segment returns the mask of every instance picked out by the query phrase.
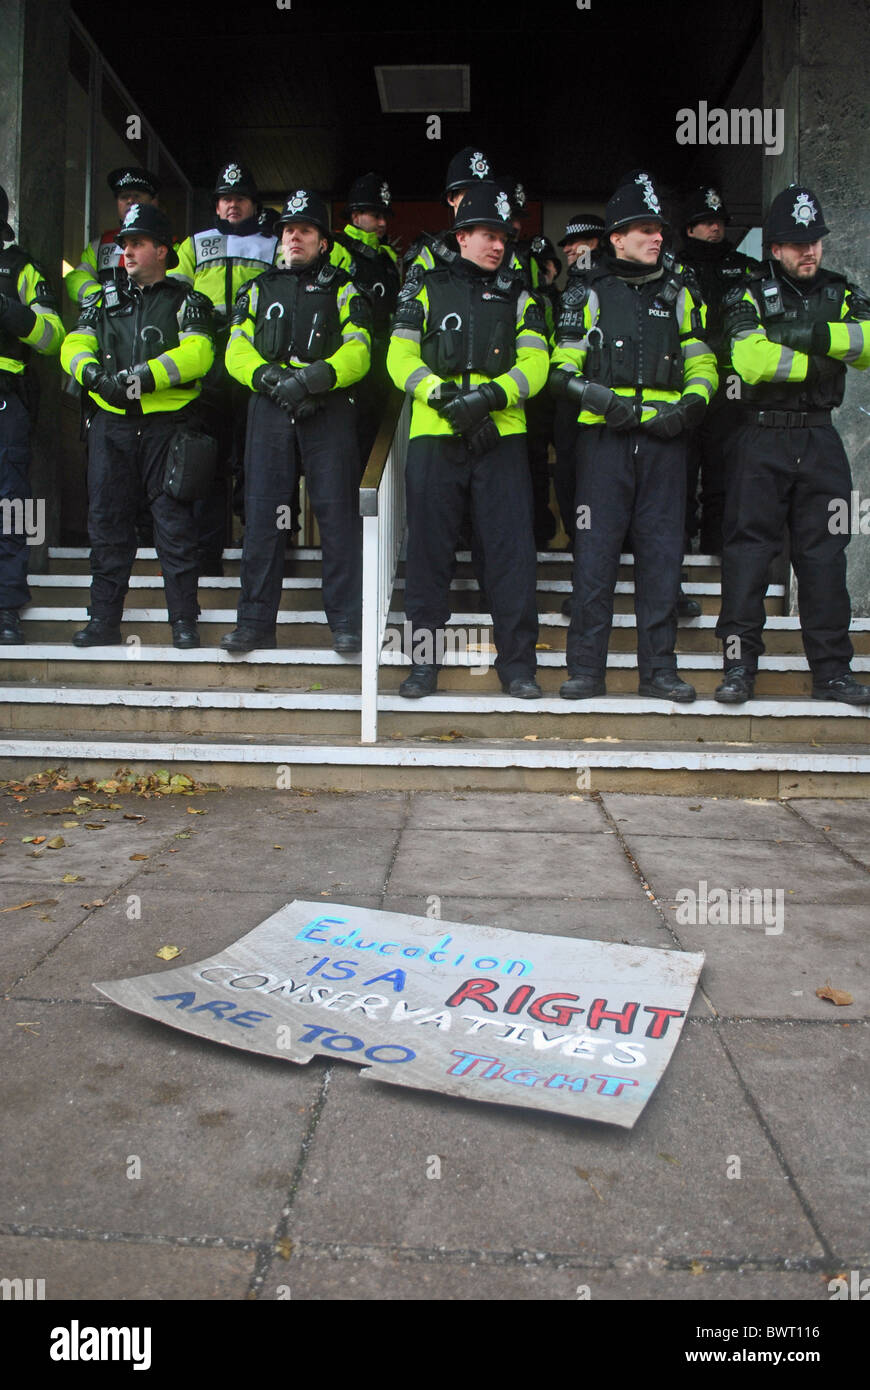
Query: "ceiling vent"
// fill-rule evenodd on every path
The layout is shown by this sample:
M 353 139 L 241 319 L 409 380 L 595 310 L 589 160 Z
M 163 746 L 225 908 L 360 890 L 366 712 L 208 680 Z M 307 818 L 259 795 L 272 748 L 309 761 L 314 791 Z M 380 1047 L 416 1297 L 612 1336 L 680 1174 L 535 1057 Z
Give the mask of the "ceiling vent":
M 470 67 L 466 65 L 398 65 L 374 67 L 382 113 L 388 114 L 416 112 L 435 113 L 470 111 Z

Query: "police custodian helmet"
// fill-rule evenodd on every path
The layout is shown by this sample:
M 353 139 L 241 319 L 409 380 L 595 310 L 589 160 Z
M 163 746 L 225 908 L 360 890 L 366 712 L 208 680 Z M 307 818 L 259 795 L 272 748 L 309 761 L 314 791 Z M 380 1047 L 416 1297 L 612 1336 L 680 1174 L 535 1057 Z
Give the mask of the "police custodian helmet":
M 511 222 L 511 190 L 508 184 L 502 185 L 495 181 L 484 181 L 468 188 L 457 207 L 455 220 L 452 228 L 454 232 L 479 226 L 488 226 L 510 235 L 514 234 Z
M 800 244 L 813 242 L 828 234 L 820 204 L 811 190 L 803 185 L 791 184 L 775 197 L 770 206 L 764 228 L 764 238 L 767 243 L 791 243 Z
M 127 235 L 141 234 L 149 237 L 157 243 L 167 246 L 168 250 L 166 269 L 171 269 L 178 265 L 178 257 L 174 250 L 169 219 L 162 210 L 150 203 L 134 203 L 129 208 L 115 238 L 116 243 L 123 248 L 123 240 Z
M 394 210 L 391 205 L 392 198 L 390 189 L 386 179 L 378 173 L 370 172 L 354 180 L 347 197 L 347 208 L 351 211 L 370 211 L 386 216 L 394 216 Z
M 274 224 L 275 228 L 294 223 L 309 223 L 317 227 L 331 243 L 332 239 L 328 212 L 324 200 L 317 193 L 303 189 L 298 189 L 293 193 L 288 195 L 281 213 L 276 219 Z
M 632 182 L 622 184 L 611 197 L 605 208 L 605 235 L 610 233 L 633 222 L 654 219 L 665 225 L 666 223 L 659 196 L 654 186 L 650 175 L 641 170 Z

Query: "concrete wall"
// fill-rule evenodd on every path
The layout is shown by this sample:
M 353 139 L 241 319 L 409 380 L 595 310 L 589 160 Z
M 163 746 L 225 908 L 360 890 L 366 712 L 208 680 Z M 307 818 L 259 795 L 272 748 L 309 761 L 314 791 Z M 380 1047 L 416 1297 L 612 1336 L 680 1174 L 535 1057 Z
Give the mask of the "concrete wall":
M 40 262 L 62 303 L 63 196 L 65 165 L 65 100 L 68 60 L 68 0 L 0 0 L 0 131 L 0 180 L 10 199 L 10 221 L 19 244 Z M 32 495 L 46 500 L 47 542 L 55 542 L 60 529 L 60 393 L 62 374 L 57 360 L 32 358 L 41 389 L 39 422 L 33 436 Z M 33 547 L 29 563 L 32 571 L 46 568 L 45 547 Z
M 867 74 L 870 69 L 870 24 L 865 0 L 764 0 L 764 106 L 784 108 L 786 139 L 781 156 L 763 158 L 764 205 L 792 180 L 808 184 L 819 198 L 830 233 L 824 240 L 824 266 L 844 274 L 870 294 L 870 167 L 866 152 L 870 115 Z M 852 464 L 853 484 L 863 498 L 870 496 L 870 418 L 858 408 L 870 409 L 870 373 L 849 371 L 845 402 L 834 418 Z M 870 536 L 853 535 L 848 551 L 849 585 L 855 616 L 870 616 Z

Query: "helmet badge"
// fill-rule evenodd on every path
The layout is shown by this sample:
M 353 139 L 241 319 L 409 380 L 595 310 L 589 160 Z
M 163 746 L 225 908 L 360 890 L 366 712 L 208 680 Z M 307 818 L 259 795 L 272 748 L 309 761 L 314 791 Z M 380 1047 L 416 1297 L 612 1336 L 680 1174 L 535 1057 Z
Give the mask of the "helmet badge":
M 497 194 L 496 201 L 496 209 L 499 215 L 504 221 L 508 221 L 510 217 L 510 203 L 506 193 L 501 191 Z
M 706 193 L 705 202 L 710 209 L 717 211 L 721 208 L 722 204 L 721 198 L 715 189 L 709 188 Z
M 471 157 L 470 162 L 471 173 L 476 177 L 483 179 L 488 175 L 490 166 L 487 160 L 482 152 L 474 152 Z
M 242 178 L 242 172 L 237 164 L 231 163 L 224 171 L 222 177 L 222 181 L 229 185 L 233 185 L 239 182 Z
M 302 189 L 296 191 L 295 195 L 288 200 L 288 211 L 295 213 L 303 211 L 308 203 L 308 194 Z
M 817 209 L 808 193 L 799 193 L 792 210 L 792 216 L 798 225 L 807 226 L 816 219 Z

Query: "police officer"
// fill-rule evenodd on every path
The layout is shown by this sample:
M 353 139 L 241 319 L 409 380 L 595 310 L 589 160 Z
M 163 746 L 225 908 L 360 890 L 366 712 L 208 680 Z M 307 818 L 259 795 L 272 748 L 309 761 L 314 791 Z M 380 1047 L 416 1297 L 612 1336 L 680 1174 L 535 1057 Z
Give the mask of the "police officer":
M 400 296 L 388 356 L 388 369 L 395 384 L 414 398 L 406 471 L 408 531 L 405 602 L 412 633 L 412 670 L 398 690 L 405 698 L 419 698 L 435 692 L 450 605 L 449 588 L 455 565 L 455 549 L 468 497 L 483 554 L 497 653 L 495 666 L 506 694 L 525 699 L 541 697 L 535 677 L 538 623 L 535 598 L 536 568 L 523 404 L 545 384 L 548 360 L 544 318 L 540 306 L 523 288 L 520 274 L 503 266 L 510 233 L 509 190 L 495 182 L 482 182 L 469 189 L 459 205 L 454 229 L 459 255 L 447 265 L 411 272 Z
M 124 276 L 121 251 L 116 239 L 119 228 L 129 208 L 134 202 L 142 205 L 156 202 L 161 182 L 150 170 L 136 166 L 121 166 L 108 173 L 107 183 L 116 199 L 119 225 L 90 241 L 83 251 L 78 265 L 63 280 L 72 302 L 80 305 L 108 281 Z
M 575 525 L 574 492 L 576 479 L 575 452 L 577 429 L 577 411 L 568 398 L 562 398 L 555 401 L 553 439 L 556 458 L 554 470 L 554 488 L 569 548 L 573 549 L 575 538 Z M 572 274 L 591 269 L 592 257 L 598 250 L 604 231 L 604 220 L 596 214 L 578 213 L 571 217 L 557 245 L 565 250 L 569 284 Z M 561 609 L 564 616 L 571 617 L 571 600 L 569 596 L 563 601 Z
M 728 436 L 729 468 L 723 534 L 722 605 L 716 633 L 723 640 L 725 676 L 714 697 L 722 703 L 742 703 L 752 697 L 758 658 L 763 651 L 764 601 L 770 564 L 781 551 L 786 524 L 789 530 L 791 563 L 797 580 L 802 639 L 813 679 L 812 698 L 870 705 L 870 688 L 854 680 L 849 668 L 853 650 L 848 634 L 851 612 L 846 582 L 846 552 L 851 526 L 837 523 L 837 514 L 850 505 L 852 483 L 848 459 L 830 414 L 843 400 L 847 365 L 862 370 L 870 366 L 870 298 L 841 275 L 821 268 L 823 238 L 828 232 L 818 199 L 807 186 L 792 184 L 773 199 L 764 230 L 772 257 L 748 282 L 725 295 L 723 324 L 730 340 L 733 366 L 742 379 L 741 426 Z
M 291 501 L 297 474 L 296 444 L 323 542 L 323 600 L 336 651 L 347 655 L 361 650 L 361 521 L 358 508 L 359 461 L 355 409 L 347 389 L 362 378 L 369 368 L 371 315 L 368 299 L 356 289 L 348 274 L 329 260 L 331 236 L 326 205 L 318 194 L 301 188 L 289 196 L 277 225 L 282 228 L 283 266 L 262 274 L 238 294 L 227 356 L 228 371 L 253 394 L 249 403 L 245 458 L 245 530 L 237 627 L 220 642 L 223 649 L 238 653 L 276 646 L 275 625 L 281 597 L 284 541 L 279 519 Z
M 369 297 L 372 310 L 372 368 L 355 390 L 357 406 L 361 464 L 364 469 L 378 430 L 391 386 L 386 370 L 386 357 L 390 328 L 400 286 L 400 279 L 396 253 L 385 240 L 388 219 L 393 213 L 390 187 L 382 175 L 372 172 L 358 178 L 350 189 L 347 205 L 351 220 L 333 239 L 352 256 L 349 271 L 355 285 Z
M 27 582 L 28 561 L 25 504 L 29 498 L 30 436 L 35 397 L 28 379 L 27 365 L 31 349 L 42 355 L 57 355 L 65 334 L 55 298 L 43 273 L 24 250 L 14 244 L 14 232 L 8 221 L 9 203 L 5 190 L 0 186 L 0 375 L 0 499 L 12 505 L 5 507 L 0 528 L 0 644 L 16 644 L 24 641 L 18 614 L 31 597 Z
M 480 182 L 491 178 L 491 164 L 487 155 L 477 146 L 466 146 L 452 157 L 448 165 L 445 187 L 441 200 L 454 214 L 466 192 Z M 416 265 L 425 270 L 434 268 L 436 264 L 449 263 L 458 254 L 451 227 L 435 235 L 423 232 L 409 248 L 404 257 L 406 272 Z
M 563 698 L 576 699 L 604 694 L 607 653 L 621 544 L 630 526 L 634 542 L 639 694 L 684 702 L 695 699 L 695 689 L 678 678 L 674 651 L 684 525 L 686 432 L 702 417 L 717 384 L 715 357 L 702 339 L 704 324 L 702 301 L 691 275 L 662 250 L 664 220 L 658 195 L 649 176 L 641 170 L 635 180 L 617 189 L 606 208 L 605 223 L 608 245 L 589 272 L 572 278 L 563 295 L 550 383 L 557 395 L 571 399 L 578 413 L 576 495 L 579 528 L 575 542 L 572 613 L 567 642 L 568 681 L 560 688 Z
M 724 294 L 736 285 L 745 284 L 748 276 L 758 270 L 758 262 L 737 250 L 725 235 L 729 214 L 719 191 L 709 183 L 694 190 L 686 202 L 685 237 L 682 259 L 694 271 L 707 307 L 707 341 L 717 356 L 720 386 L 704 418 L 689 442 L 687 485 L 686 540 L 688 550 L 700 527 L 700 552 L 721 555 L 721 536 L 725 494 L 726 437 L 739 422 L 739 405 L 727 397 L 723 381 L 730 367 L 729 346 L 722 333 L 721 302 Z M 701 485 L 700 510 L 696 501 L 699 477 Z
M 136 549 L 135 519 L 140 498 L 150 504 L 157 552 L 163 574 L 173 646 L 183 649 L 198 647 L 197 611 L 196 533 L 191 504 L 177 501 L 163 490 L 167 461 L 214 358 L 210 300 L 165 274 L 175 261 L 169 222 L 162 210 L 147 204 L 131 204 L 118 233 L 127 279 L 122 286 L 109 282 L 85 302 L 79 322 L 63 343 L 62 365 L 89 394 L 95 407 L 89 424 L 88 525 L 91 548 L 90 622 L 71 639 L 79 647 L 121 644 L 120 623 Z
M 235 477 L 237 492 L 241 489 L 240 473 L 244 447 L 247 394 L 226 372 L 224 356 L 230 330 L 229 321 L 236 295 L 242 286 L 274 264 L 277 242 L 269 217 L 264 217 L 252 173 L 232 160 L 220 169 L 214 189 L 216 217 L 214 225 L 187 238 L 178 248 L 178 264 L 171 275 L 209 298 L 214 308 L 215 360 L 197 407 L 205 427 L 219 442 L 219 474 L 210 498 L 193 504 L 198 527 L 199 575 L 223 575 L 222 550 L 228 537 L 226 489 L 228 477 Z
M 566 226 L 565 233 L 557 245 L 564 249 L 570 271 L 580 261 L 579 270 L 591 268 L 591 256 L 598 249 L 604 234 L 604 220 L 596 214 L 579 213 L 572 216 Z

